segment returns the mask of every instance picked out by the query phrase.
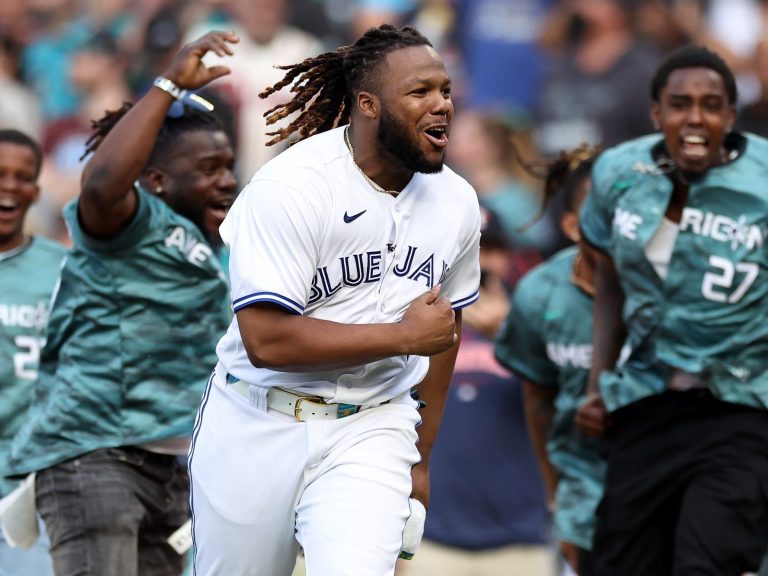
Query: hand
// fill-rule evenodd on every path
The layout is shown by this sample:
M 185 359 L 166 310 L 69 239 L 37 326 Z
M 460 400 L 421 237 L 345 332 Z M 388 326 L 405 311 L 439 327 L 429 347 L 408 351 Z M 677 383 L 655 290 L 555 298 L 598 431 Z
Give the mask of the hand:
M 406 311 L 400 323 L 404 340 L 407 354 L 428 356 L 442 352 L 452 346 L 457 340 L 455 321 L 455 314 L 448 299 L 439 296 L 440 286 L 438 285 L 412 302 Z
M 606 429 L 611 423 L 607 410 L 599 393 L 596 393 L 588 395 L 578 408 L 574 420 L 576 424 L 584 435 L 594 437 L 599 437 L 603 435 Z
M 163 75 L 181 88 L 193 90 L 199 88 L 220 77 L 231 73 L 228 67 L 219 65 L 208 68 L 202 62 L 203 56 L 210 51 L 221 57 L 234 54 L 229 44 L 239 43 L 239 39 L 235 33 L 214 31 L 206 34 L 197 40 L 186 45 L 181 49 Z

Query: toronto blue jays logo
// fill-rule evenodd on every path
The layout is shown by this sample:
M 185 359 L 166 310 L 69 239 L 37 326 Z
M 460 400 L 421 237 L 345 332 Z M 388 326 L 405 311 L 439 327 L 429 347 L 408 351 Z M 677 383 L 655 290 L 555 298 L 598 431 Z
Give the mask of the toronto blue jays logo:
M 330 297 L 337 293 L 343 286 L 354 287 L 366 283 L 378 282 L 384 273 L 383 266 L 383 251 L 370 251 L 340 257 L 331 265 L 318 268 L 313 279 L 308 305 Z M 416 282 L 422 282 L 429 288 L 443 281 L 449 269 L 448 264 L 443 260 L 439 270 L 439 278 L 435 267 L 436 257 L 433 252 L 422 259 L 418 258 L 418 248 L 414 246 L 407 246 L 404 258 L 396 265 L 392 267 L 392 273 L 396 276 Z

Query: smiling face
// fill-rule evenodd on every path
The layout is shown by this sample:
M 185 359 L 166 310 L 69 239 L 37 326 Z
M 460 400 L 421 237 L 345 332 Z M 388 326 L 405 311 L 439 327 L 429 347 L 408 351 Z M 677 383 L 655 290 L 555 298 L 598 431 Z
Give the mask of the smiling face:
M 451 83 L 441 59 L 433 48 L 425 45 L 399 49 L 387 54 L 382 73 L 381 87 L 379 91 L 381 108 L 377 134 L 378 141 L 382 148 L 409 170 L 424 173 L 435 173 L 442 169 L 448 138 L 450 124 L 454 111 L 451 95 Z
M 684 173 L 700 174 L 723 161 L 723 143 L 735 119 L 735 109 L 728 97 L 722 77 L 713 69 L 702 67 L 676 69 L 670 74 L 666 84 L 659 94 L 659 101 L 653 103 L 651 113 L 653 121 L 662 131 L 667 149 L 672 159 Z
M 21 245 L 24 241 L 23 228 L 24 222 L 28 209 L 37 199 L 39 195 L 39 188 L 37 184 L 38 168 L 38 159 L 32 149 L 27 146 L 12 142 L 0 142 L 0 252 L 9 250 Z
M 162 168 L 157 169 L 162 175 L 154 187 L 161 186 L 163 191 L 162 197 L 175 211 L 195 223 L 212 243 L 218 244 L 220 240 L 218 230 L 234 199 L 237 183 L 233 173 L 234 161 L 234 154 L 227 136 L 221 131 L 199 130 L 186 133 L 173 144 L 174 153 L 162 162 Z

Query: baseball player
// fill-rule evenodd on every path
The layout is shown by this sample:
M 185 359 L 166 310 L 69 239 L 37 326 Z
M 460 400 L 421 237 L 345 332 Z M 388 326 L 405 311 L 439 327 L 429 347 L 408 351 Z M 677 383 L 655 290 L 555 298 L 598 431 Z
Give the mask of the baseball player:
M 554 537 L 559 541 L 563 556 L 578 574 L 587 574 L 594 527 L 595 510 L 601 496 L 605 464 L 598 452 L 597 440 L 582 435 L 573 421 L 576 408 L 584 398 L 592 356 L 592 326 L 594 269 L 589 253 L 576 246 L 564 249 L 526 275 L 516 286 L 511 310 L 497 337 L 495 351 L 500 362 L 524 378 L 524 402 L 531 438 L 553 509 Z M 579 148 L 563 154 L 549 166 L 545 188 L 547 199 L 560 192 L 564 195 L 565 210 L 560 222 L 563 233 L 575 243 L 580 243 L 578 212 L 590 187 L 590 172 L 596 151 L 586 148 Z
M 300 141 L 261 168 L 238 197 L 220 231 L 231 251 L 230 270 L 235 318 L 217 348 L 219 360 L 201 404 L 190 454 L 195 565 L 198 576 L 290 575 L 299 545 L 303 546 L 309 575 L 392 575 L 410 512 L 428 504 L 428 458 L 440 420 L 461 332 L 461 309 L 477 299 L 479 286 L 479 207 L 474 189 L 442 163 L 453 113 L 450 81 L 439 55 L 417 30 L 385 25 L 368 31 L 353 44 L 285 68 L 286 78 L 264 94 L 295 81 L 296 98 L 272 111 L 270 122 L 299 111 L 291 125 L 275 133 L 275 142 L 297 131 Z M 416 386 L 425 407 L 419 412 L 410 391 Z
M 45 338 L 51 296 L 56 283 L 65 248 L 59 244 L 38 236 L 25 236 L 23 229 L 27 212 L 39 196 L 38 177 L 42 160 L 42 152 L 39 146 L 25 134 L 15 130 L 6 129 L 0 131 L 0 497 L 9 495 L 16 483 L 3 478 L 8 472 L 7 458 L 12 438 L 21 426 L 25 412 L 32 401 L 41 348 Z M 43 576 L 53 573 L 45 535 L 30 550 L 12 549 L 0 534 L 0 576 L 26 576 L 32 574 Z
M 214 32 L 184 47 L 145 96 L 134 105 L 126 105 L 97 121 L 86 153 L 94 152 L 84 171 L 81 196 L 63 209 L 74 243 L 66 259 L 51 311 L 47 341 L 41 356 L 38 395 L 11 449 L 11 468 L 16 474 L 36 471 L 36 499 L 50 537 L 55 573 L 109 576 L 179 576 L 185 560 L 166 541 L 188 518 L 188 484 L 185 466 L 178 461 L 188 450 L 195 411 L 213 361 L 215 344 L 230 320 L 227 279 L 214 249 L 220 224 L 235 194 L 234 155 L 226 134 L 210 112 L 190 108 L 184 93 L 228 72 L 225 67 L 206 68 L 200 60 L 207 51 L 229 54 L 235 35 Z
M 739 574 L 756 571 L 767 549 L 768 519 L 768 273 L 768 196 L 764 189 L 768 140 L 732 131 L 738 94 L 733 74 L 719 56 L 703 47 L 686 47 L 672 54 L 660 65 L 652 83 L 652 118 L 663 134 L 635 139 L 602 154 L 593 168 L 593 187 L 582 209 L 581 228 L 597 259 L 594 352 L 590 384 L 594 393 L 578 411 L 584 429 L 598 431 L 605 426 L 605 409 L 612 423 L 605 437 L 608 459 L 604 496 L 599 509 L 593 550 L 596 575 L 648 575 Z

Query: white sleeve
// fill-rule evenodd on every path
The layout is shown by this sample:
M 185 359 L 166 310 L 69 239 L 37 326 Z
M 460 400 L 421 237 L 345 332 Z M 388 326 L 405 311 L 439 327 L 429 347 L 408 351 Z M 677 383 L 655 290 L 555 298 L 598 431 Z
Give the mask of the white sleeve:
M 476 208 L 477 216 L 469 238 L 459 253 L 455 261 L 442 280 L 441 295 L 450 299 L 454 310 L 459 310 L 475 302 L 479 297 L 480 268 L 479 261 L 480 217 L 479 209 Z
M 319 194 L 302 193 L 280 182 L 262 179 L 251 181 L 237 198 L 220 229 L 222 238 L 231 251 L 229 265 L 233 308 L 235 312 L 254 303 L 265 302 L 277 304 L 296 314 L 303 314 L 316 268 L 325 219 Z

